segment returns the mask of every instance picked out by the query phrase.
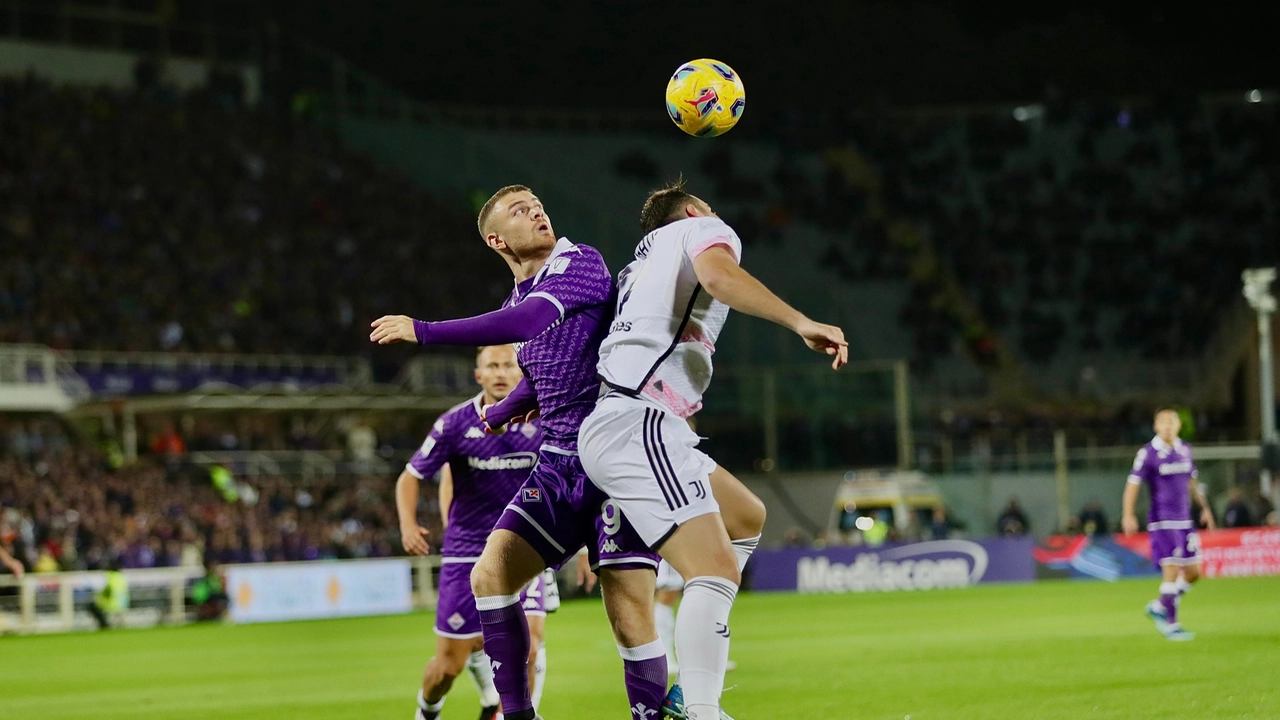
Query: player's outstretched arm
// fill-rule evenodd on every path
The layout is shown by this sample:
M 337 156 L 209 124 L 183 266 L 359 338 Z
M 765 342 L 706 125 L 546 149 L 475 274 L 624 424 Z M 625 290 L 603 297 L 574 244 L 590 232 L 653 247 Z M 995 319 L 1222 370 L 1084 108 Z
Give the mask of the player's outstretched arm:
M 436 322 L 426 322 L 401 315 L 381 317 L 371 323 L 372 331 L 369 340 L 381 345 L 397 342 L 416 342 L 423 345 L 434 344 L 463 345 L 497 345 L 528 341 L 534 339 L 561 318 L 560 308 L 553 302 L 541 296 L 531 296 L 521 303 L 475 317 Z
M 815 322 L 789 305 L 741 267 L 732 253 L 724 247 L 713 247 L 698 254 L 693 261 L 694 270 L 702 287 L 715 298 L 735 310 L 765 319 L 788 328 L 799 335 L 811 349 L 833 356 L 832 368 L 837 369 L 848 362 L 848 345 L 840 328 Z
M 395 490 L 397 511 L 401 533 L 402 544 L 405 551 L 413 555 L 425 556 L 430 552 L 427 538 L 429 531 L 418 524 L 416 516 L 419 496 L 419 479 L 405 469 L 398 478 Z

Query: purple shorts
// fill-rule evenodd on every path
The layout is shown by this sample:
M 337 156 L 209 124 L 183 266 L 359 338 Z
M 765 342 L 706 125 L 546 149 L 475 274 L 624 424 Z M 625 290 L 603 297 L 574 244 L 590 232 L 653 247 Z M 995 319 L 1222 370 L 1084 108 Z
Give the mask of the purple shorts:
M 1155 568 L 1159 569 L 1166 565 L 1183 566 L 1201 563 L 1200 544 L 1199 537 L 1194 529 L 1157 529 L 1149 531 L 1152 564 Z
M 494 527 L 517 533 L 538 552 L 548 567 L 558 569 L 586 545 L 592 568 L 633 569 L 657 569 L 659 558 L 644 542 L 622 514 L 620 507 L 589 480 L 577 455 L 559 452 L 544 446 L 530 476 L 507 506 Z
M 440 571 L 435 630 L 437 635 L 457 639 L 467 639 L 481 636 L 482 630 L 469 576 L 477 560 L 472 558 L 444 558 Z M 521 605 L 527 615 L 544 616 L 549 612 L 546 604 L 548 595 L 544 575 L 540 574 L 521 592 Z

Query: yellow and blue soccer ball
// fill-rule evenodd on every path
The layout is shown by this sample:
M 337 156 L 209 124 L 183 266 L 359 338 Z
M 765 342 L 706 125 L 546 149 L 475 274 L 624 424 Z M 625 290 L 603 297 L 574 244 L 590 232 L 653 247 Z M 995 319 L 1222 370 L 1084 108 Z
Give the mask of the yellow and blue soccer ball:
M 729 131 L 738 122 L 745 108 L 745 90 L 740 76 L 725 63 L 710 59 L 698 59 L 681 65 L 671 77 L 666 90 L 666 107 L 671 120 L 684 132 L 697 137 L 714 137 Z

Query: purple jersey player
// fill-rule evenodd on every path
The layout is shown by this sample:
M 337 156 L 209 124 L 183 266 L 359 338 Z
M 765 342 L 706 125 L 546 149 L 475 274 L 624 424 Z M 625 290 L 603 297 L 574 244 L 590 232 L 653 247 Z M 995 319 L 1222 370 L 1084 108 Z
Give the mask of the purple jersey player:
M 426 668 L 416 716 L 417 720 L 435 720 L 454 679 L 466 666 L 480 690 L 483 720 L 497 716 L 499 704 L 489 660 L 483 653 L 480 623 L 470 585 L 470 572 L 483 549 L 488 536 L 507 503 L 529 477 L 542 439 L 536 422 L 512 423 L 504 434 L 487 433 L 480 415 L 481 407 L 503 400 L 522 378 L 512 346 L 487 346 L 478 353 L 475 376 L 483 391 L 474 398 L 455 407 L 438 418 L 420 449 L 414 453 L 397 482 L 396 493 L 404 549 L 414 555 L 428 554 L 427 530 L 416 523 L 420 481 L 440 473 L 439 496 L 444 533 L 436 619 L 437 649 Z M 522 593 L 522 606 L 530 617 L 533 699 L 539 699 L 545 677 L 546 655 L 543 639 L 548 598 L 559 601 L 554 575 L 537 577 Z
M 1137 453 L 1123 498 L 1123 531 L 1130 535 L 1139 529 L 1134 507 L 1143 484 L 1148 487 L 1150 498 L 1147 529 L 1149 533 L 1152 562 L 1163 574 L 1159 598 L 1148 603 L 1146 611 L 1161 632 L 1170 640 L 1191 640 L 1195 635 L 1182 629 L 1177 617 L 1181 598 L 1200 577 L 1200 543 L 1192 516 L 1190 499 L 1194 495 L 1201 508 L 1201 520 L 1210 531 L 1214 528 L 1214 518 L 1208 502 L 1200 490 L 1190 446 L 1178 438 L 1182 423 L 1175 410 L 1165 408 L 1157 411 L 1154 420 L 1155 437 Z
M 476 318 L 429 323 L 402 316 L 387 316 L 374 321 L 370 340 L 382 344 L 399 341 L 468 345 L 516 343 L 525 379 L 502 401 L 485 411 L 489 425 L 495 428 L 535 410 L 541 413 L 543 441 L 533 473 L 506 507 L 472 573 L 472 585 L 506 720 L 536 719 L 526 674 L 529 640 L 519 590 L 546 567 L 559 567 L 586 543 L 593 567 L 599 568 L 606 606 L 624 663 L 626 686 L 632 712 L 645 719 L 659 712 L 666 690 L 665 652 L 649 617 L 647 621 L 619 623 L 627 608 L 651 603 L 657 559 L 611 501 L 587 478 L 577 454 L 577 435 L 582 421 L 594 407 L 599 388 L 596 372 L 599 344 L 607 333 L 614 302 L 613 278 L 597 250 L 556 237 L 539 199 L 526 187 L 516 185 L 500 189 L 482 208 L 477 225 L 487 245 L 501 255 L 515 275 L 516 287 L 502 309 Z

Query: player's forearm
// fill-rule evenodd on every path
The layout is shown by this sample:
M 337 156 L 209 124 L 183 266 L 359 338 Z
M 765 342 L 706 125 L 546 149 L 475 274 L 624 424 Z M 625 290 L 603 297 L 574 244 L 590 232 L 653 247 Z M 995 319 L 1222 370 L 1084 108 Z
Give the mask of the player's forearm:
M 717 300 L 724 303 L 734 310 L 767 320 L 794 330 L 806 319 L 805 315 L 792 307 L 780 298 L 762 283 L 740 267 L 733 265 L 700 280 L 705 290 Z
M 1133 483 L 1128 483 L 1123 494 L 1122 501 L 1122 510 L 1123 516 L 1127 517 L 1134 516 L 1136 503 L 1140 490 L 1140 486 Z
M 453 495 L 452 480 L 451 475 L 447 468 L 442 471 L 438 491 L 438 501 L 442 527 L 443 529 L 447 529 L 449 516 L 449 511 L 451 507 Z
M 402 472 L 396 484 L 395 490 L 397 513 L 400 525 L 404 527 L 409 527 L 417 524 L 417 511 L 419 496 L 419 479 L 406 470 Z
M 525 301 L 500 310 L 469 318 L 435 322 L 413 320 L 414 331 L 418 344 L 479 345 L 497 345 L 528 341 L 534 339 L 560 319 L 560 310 L 554 303 L 541 297 L 531 297 Z
M 517 418 L 522 418 L 532 411 L 538 409 L 538 401 L 536 393 L 533 387 L 526 378 L 522 378 L 515 388 L 501 401 L 495 404 L 486 411 L 485 420 L 492 429 L 499 427 Z

